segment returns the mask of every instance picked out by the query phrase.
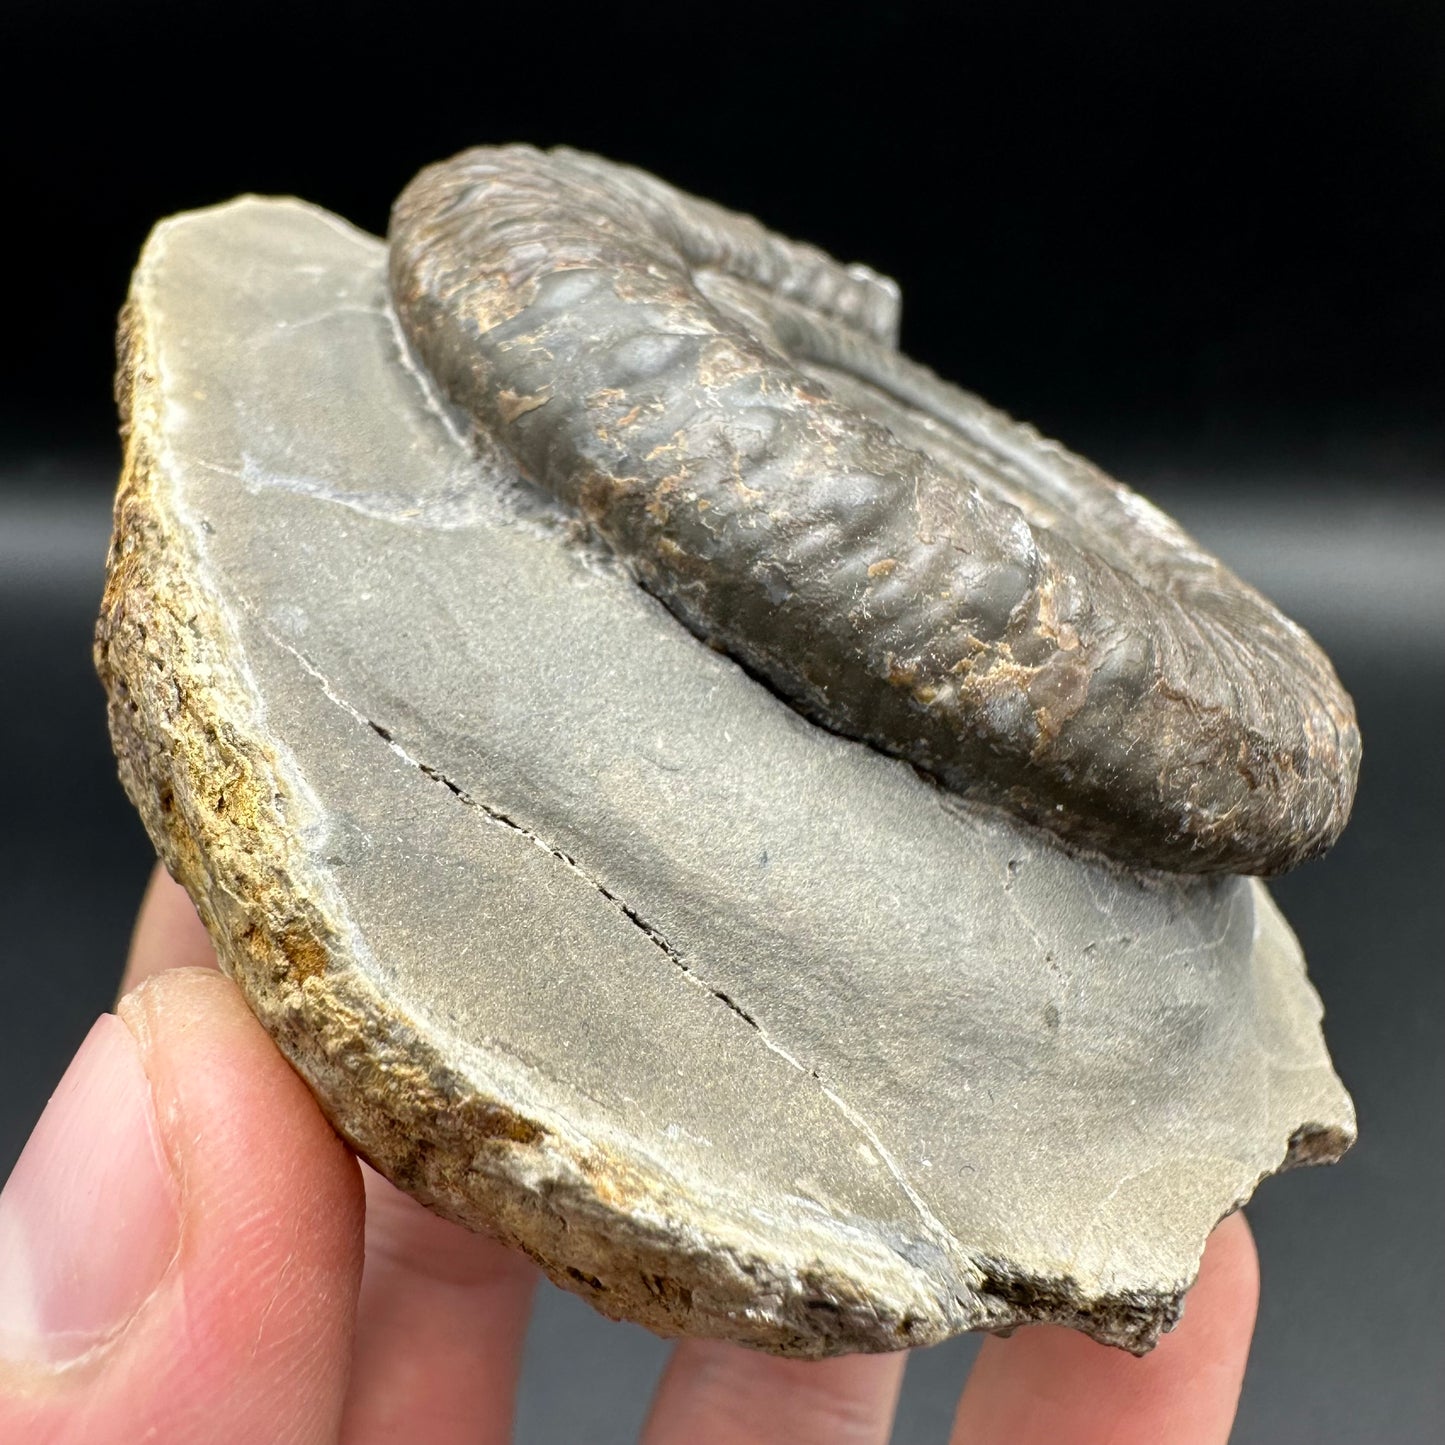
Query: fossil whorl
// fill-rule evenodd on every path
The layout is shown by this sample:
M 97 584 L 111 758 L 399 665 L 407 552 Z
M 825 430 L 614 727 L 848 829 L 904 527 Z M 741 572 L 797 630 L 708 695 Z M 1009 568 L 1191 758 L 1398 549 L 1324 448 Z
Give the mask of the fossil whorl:
M 646 587 L 699 636 L 729 653 L 815 721 L 915 763 L 957 794 L 1006 807 L 1062 837 L 1138 866 L 1189 872 L 1277 873 L 1327 849 L 1346 823 L 1353 796 L 1360 743 L 1350 700 L 1312 639 L 1149 504 L 1087 463 L 896 353 L 897 293 L 891 284 L 638 172 L 577 153 L 511 147 L 473 150 L 420 173 L 395 204 L 390 241 L 392 297 L 408 340 L 445 394 L 513 454 L 524 473 L 581 513 Z

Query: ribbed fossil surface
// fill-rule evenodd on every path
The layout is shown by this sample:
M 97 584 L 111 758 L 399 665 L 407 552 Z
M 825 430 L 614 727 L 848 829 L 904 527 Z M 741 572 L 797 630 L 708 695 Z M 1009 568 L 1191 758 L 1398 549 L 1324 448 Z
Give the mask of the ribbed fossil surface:
M 514 146 L 470 151 L 422 172 L 397 201 L 391 231 L 391 292 L 407 338 L 442 389 L 540 483 L 590 521 L 642 583 L 698 635 L 737 658 L 816 721 L 921 765 L 959 795 L 1000 805 L 1064 838 L 1133 865 L 1182 872 L 1276 874 L 1327 849 L 1349 819 L 1360 749 L 1353 707 L 1328 661 L 1307 635 L 1152 506 L 1087 463 L 902 357 L 895 348 L 897 288 L 634 170 L 577 153 Z

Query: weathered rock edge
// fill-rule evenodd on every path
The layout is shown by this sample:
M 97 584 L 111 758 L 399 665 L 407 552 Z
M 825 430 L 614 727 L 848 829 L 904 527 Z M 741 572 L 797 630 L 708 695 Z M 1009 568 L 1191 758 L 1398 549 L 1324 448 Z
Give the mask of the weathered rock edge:
M 156 362 L 143 308 L 133 297 L 122 316 L 118 386 L 126 451 L 95 651 L 122 781 L 166 865 L 194 900 L 225 968 L 347 1141 L 386 1176 L 444 1216 L 496 1235 L 532 1256 L 552 1279 L 614 1317 L 636 1320 L 661 1333 L 718 1336 L 786 1355 L 813 1356 L 927 1345 L 959 1332 L 1049 1321 L 1080 1329 L 1101 1341 L 1144 1354 L 1177 1319 L 1193 1275 L 1156 1290 L 1089 1296 L 1071 1278 L 1035 1278 L 1004 1261 L 980 1259 L 946 1279 L 935 1278 L 872 1240 L 859 1239 L 844 1274 L 825 1263 L 839 1236 L 794 1223 L 786 1240 L 650 1174 L 613 1141 L 589 1137 L 543 1110 L 528 1111 L 452 1069 L 354 965 L 351 923 L 326 881 L 309 868 L 294 840 L 307 809 L 305 791 L 283 754 L 268 744 L 248 685 L 224 606 L 207 588 L 191 539 L 170 513 Z M 1278 1169 L 1339 1158 L 1352 1138 L 1334 1126 L 1305 1125 L 1290 1140 Z

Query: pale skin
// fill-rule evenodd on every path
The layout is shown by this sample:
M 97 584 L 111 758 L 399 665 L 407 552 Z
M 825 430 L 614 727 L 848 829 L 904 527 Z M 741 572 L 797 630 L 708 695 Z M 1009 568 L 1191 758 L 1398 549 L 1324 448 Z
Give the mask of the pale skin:
M 355 1160 L 217 967 L 210 943 L 183 891 L 158 870 L 141 907 L 116 1017 L 101 1021 L 81 1051 L 0 1201 L 0 1440 L 93 1445 L 257 1445 L 499 1444 L 509 1440 L 522 1343 L 539 1272 L 523 1255 L 434 1217 Z M 959 1399 L 950 1445 L 1220 1445 L 1229 1438 L 1259 1296 L 1257 1258 L 1244 1218 L 1236 1213 L 1214 1231 L 1181 1325 L 1142 1361 L 1063 1329 L 1038 1325 L 986 1343 Z M 691 1340 L 676 1345 L 643 1430 L 642 1445 L 882 1445 L 888 1441 L 906 1356 L 856 1356 L 817 1362 L 784 1360 L 716 1342 Z M 65 1233 L 72 1225 L 57 1187 L 117 1153 L 133 1108 L 156 1145 L 152 1183 L 113 1178 L 85 1229 L 87 1254 Z M 121 1318 L 97 1324 L 80 1263 L 99 1249 L 141 1261 L 115 1288 Z M 31 1337 L 34 1319 L 48 1309 L 39 1287 L 16 1281 L 17 1271 L 70 1286 L 66 1336 Z M 126 1200 L 153 1200 L 167 1227 L 126 1217 Z M 81 1122 L 114 1118 L 89 1139 Z

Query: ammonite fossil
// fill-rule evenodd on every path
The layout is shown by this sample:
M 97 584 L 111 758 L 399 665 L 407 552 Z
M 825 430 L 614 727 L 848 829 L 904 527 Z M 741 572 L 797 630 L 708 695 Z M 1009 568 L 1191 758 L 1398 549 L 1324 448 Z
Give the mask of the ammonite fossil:
M 539 483 L 586 516 L 644 584 L 698 635 L 727 651 L 818 722 L 907 759 L 966 797 L 1004 805 L 1035 824 L 1132 864 L 1176 871 L 1275 874 L 1325 850 L 1346 823 L 1360 754 L 1353 709 L 1327 660 L 1304 633 L 1152 507 L 1099 471 L 896 353 L 897 288 L 626 169 L 582 155 L 513 148 L 473 151 L 422 172 L 394 207 L 390 274 L 398 314 L 418 354 L 445 391 Z
M 226 970 L 342 1135 L 387 1177 L 445 1216 L 500 1235 L 608 1314 L 795 1355 L 891 1349 L 1047 1319 L 1142 1353 L 1177 1319 L 1209 1230 L 1273 1171 L 1339 1158 L 1355 1136 L 1352 1105 L 1331 1067 L 1298 946 L 1258 878 L 1321 849 L 1345 820 L 1358 746 L 1348 702 L 1314 644 L 1144 501 L 895 353 L 896 289 L 645 176 L 586 156 L 511 148 L 475 151 L 423 174 L 399 201 L 390 246 L 305 203 L 249 198 L 164 221 L 145 245 L 121 324 L 126 459 L 96 650 L 121 777 L 161 855 L 192 896 Z

